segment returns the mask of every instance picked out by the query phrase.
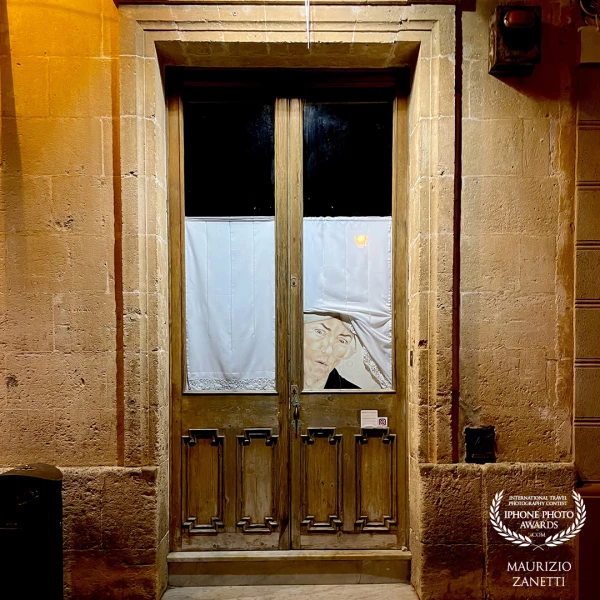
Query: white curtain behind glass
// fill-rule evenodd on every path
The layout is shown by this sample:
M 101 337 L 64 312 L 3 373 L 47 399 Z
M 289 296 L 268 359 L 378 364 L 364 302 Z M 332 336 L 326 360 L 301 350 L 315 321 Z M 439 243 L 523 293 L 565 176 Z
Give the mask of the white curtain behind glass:
M 250 390 L 275 389 L 275 255 L 273 218 L 240 217 L 224 218 L 185 217 L 186 334 L 188 390 Z
M 275 252 L 273 219 L 248 217 L 218 218 L 185 217 L 186 339 L 188 390 L 254 390 L 275 389 Z M 304 312 L 339 316 L 350 322 L 366 351 L 367 367 L 381 387 L 391 387 L 391 217 L 323 218 L 304 218 Z M 356 235 L 367 235 L 367 245 L 361 248 L 356 245 Z
M 392 374 L 391 297 L 391 217 L 306 217 L 304 221 L 303 253 L 304 257 L 304 310 L 308 313 L 321 313 L 341 317 L 346 321 L 350 321 L 363 346 L 367 351 L 366 362 L 374 361 L 375 365 L 369 364 L 365 365 L 381 386 L 387 388 L 391 387 Z M 367 235 L 365 246 L 360 248 L 355 237 Z

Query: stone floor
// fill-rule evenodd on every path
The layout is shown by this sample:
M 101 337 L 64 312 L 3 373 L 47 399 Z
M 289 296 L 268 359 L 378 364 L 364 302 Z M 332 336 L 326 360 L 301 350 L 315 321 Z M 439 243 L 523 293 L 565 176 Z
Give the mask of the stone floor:
M 358 584 L 360 585 L 309 585 L 287 586 L 283 585 L 273 586 L 237 586 L 189 587 L 171 588 L 163 595 L 162 600 L 290 600 L 310 598 L 312 600 L 361 600 L 419 600 L 411 584 Z

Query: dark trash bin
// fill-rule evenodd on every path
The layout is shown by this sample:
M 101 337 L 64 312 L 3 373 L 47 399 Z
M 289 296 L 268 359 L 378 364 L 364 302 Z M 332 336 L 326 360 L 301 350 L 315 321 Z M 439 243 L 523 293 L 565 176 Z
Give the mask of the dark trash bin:
M 54 600 L 63 598 L 62 500 L 62 473 L 56 467 L 44 464 L 30 464 L 0 474 L 0 598 L 26 600 L 35 599 Z

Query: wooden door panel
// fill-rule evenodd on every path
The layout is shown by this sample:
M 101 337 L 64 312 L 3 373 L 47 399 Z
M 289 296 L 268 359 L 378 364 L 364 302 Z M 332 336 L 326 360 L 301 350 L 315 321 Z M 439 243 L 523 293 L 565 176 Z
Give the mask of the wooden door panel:
M 342 490 L 342 434 L 336 434 L 335 428 L 309 428 L 306 434 L 301 436 L 302 441 L 301 458 L 301 474 L 303 482 L 302 493 L 302 527 L 306 532 L 336 534 L 343 523 L 340 509 L 343 505 Z
M 275 491 L 278 487 L 278 455 L 279 447 L 278 443 L 279 436 L 271 434 L 271 429 L 246 429 L 243 435 L 238 436 L 238 458 L 237 463 L 238 485 L 237 495 L 238 499 L 238 519 L 237 526 L 245 534 L 257 533 L 270 534 L 277 530 L 279 526 L 279 518 L 276 503 Z
M 299 458 L 300 469 L 296 491 L 301 497 L 300 505 L 293 517 L 298 532 L 296 546 L 308 549 L 386 549 L 400 548 L 406 543 L 399 529 L 396 486 L 397 482 L 398 447 L 396 435 L 387 430 L 360 430 L 360 407 L 378 406 L 381 414 L 388 414 L 385 409 L 393 407 L 390 397 L 382 397 L 383 403 L 369 402 L 369 396 L 356 394 L 344 397 L 344 408 L 337 420 L 341 427 L 318 427 L 312 426 L 326 415 L 330 416 L 326 421 L 334 421 L 334 416 L 318 401 L 319 395 L 302 395 L 306 410 L 301 404 L 301 414 L 307 425 L 292 442 L 300 446 Z M 393 414 L 389 420 L 392 432 L 397 426 L 398 420 Z
M 275 550 L 286 546 L 287 500 L 287 473 L 282 481 L 282 465 L 286 464 L 282 457 L 287 447 L 280 435 L 278 415 L 279 397 L 269 394 L 253 396 L 231 394 L 207 396 L 201 399 L 195 396 L 184 396 L 182 404 L 182 422 L 192 426 L 182 437 L 183 451 L 182 487 L 183 523 L 191 522 L 191 509 L 199 511 L 205 521 L 195 518 L 194 527 L 184 528 L 182 534 L 182 550 L 241 550 L 262 549 Z M 201 528 L 196 523 L 218 523 L 214 526 Z
M 189 430 L 188 434 L 182 437 L 183 451 L 183 466 L 185 487 L 183 513 L 183 528 L 191 534 L 217 534 L 224 526 L 223 448 L 224 437 L 215 429 L 198 429 Z
M 390 434 L 388 430 L 366 430 L 355 436 L 356 444 L 356 490 L 357 498 L 356 502 L 357 512 L 355 524 L 355 528 L 362 532 L 389 532 L 396 528 L 396 459 L 395 434 Z
M 394 432 L 399 427 L 395 395 L 390 394 L 338 393 L 310 393 L 300 395 L 300 416 L 303 424 L 297 436 L 292 432 L 292 444 L 299 447 L 299 471 L 292 482 L 301 498 L 300 504 L 293 518 L 297 530 L 296 547 L 311 549 L 356 549 L 399 548 L 406 544 L 399 536 L 395 489 L 398 446 Z M 389 417 L 390 430 L 360 430 L 360 409 L 378 409 L 380 415 Z M 364 523 L 360 520 L 366 513 L 360 508 L 366 506 L 368 519 Z M 328 515 L 336 515 L 338 519 L 332 520 Z

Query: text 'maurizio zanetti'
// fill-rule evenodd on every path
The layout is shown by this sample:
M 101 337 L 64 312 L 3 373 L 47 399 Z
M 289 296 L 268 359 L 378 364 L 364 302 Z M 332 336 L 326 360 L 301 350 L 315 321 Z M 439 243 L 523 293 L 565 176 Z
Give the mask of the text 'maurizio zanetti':
M 519 575 L 513 577 L 513 587 L 565 587 L 565 575 L 548 575 L 551 573 L 566 573 L 572 570 L 572 565 L 570 562 L 546 561 L 534 561 L 518 562 L 508 562 L 507 571 L 519 573 Z

